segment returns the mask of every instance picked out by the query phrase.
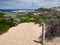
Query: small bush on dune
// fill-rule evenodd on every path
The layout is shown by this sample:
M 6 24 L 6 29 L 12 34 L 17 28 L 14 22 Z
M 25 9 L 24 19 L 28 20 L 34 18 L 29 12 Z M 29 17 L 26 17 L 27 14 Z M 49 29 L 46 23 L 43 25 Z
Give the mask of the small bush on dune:
M 7 20 L 3 18 L 4 19 L 0 19 L 0 35 L 8 31 L 9 27 L 10 29 L 11 27 L 16 25 L 14 21 L 13 23 L 13 20 Z
M 4 19 L 0 19 L 0 35 L 6 32 L 7 32 L 10 27 L 9 22 Z
M 3 18 L 4 13 L 0 12 L 0 18 Z

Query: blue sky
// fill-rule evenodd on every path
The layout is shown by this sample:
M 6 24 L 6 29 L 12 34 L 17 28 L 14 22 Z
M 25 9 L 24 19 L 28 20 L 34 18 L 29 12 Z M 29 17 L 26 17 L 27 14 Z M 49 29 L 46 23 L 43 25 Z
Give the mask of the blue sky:
M 60 0 L 0 0 L 0 9 L 34 9 L 42 7 L 48 8 L 60 6 Z

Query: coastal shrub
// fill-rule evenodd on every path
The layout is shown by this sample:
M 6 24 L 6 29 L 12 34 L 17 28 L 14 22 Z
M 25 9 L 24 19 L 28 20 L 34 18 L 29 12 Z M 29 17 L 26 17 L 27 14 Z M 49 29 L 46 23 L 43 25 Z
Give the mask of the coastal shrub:
M 0 35 L 8 31 L 8 29 L 16 25 L 15 21 L 14 23 L 13 20 L 7 20 L 3 18 L 4 19 L 0 19 Z
M 4 16 L 6 17 L 3 17 L 4 13 L 1 13 L 0 11 L 0 17 L 4 18 L 3 19 L 0 19 L 0 34 L 2 34 L 8 31 L 9 28 L 14 26 L 20 23 L 29 22 L 34 22 L 39 24 L 40 25 L 41 25 L 43 21 L 45 24 L 46 20 L 46 19 L 55 18 L 60 18 L 60 11 L 58 15 L 56 14 L 58 13 L 54 12 L 51 14 L 50 13 L 46 14 L 39 14 L 35 15 L 30 12 L 31 13 L 17 13 L 19 12 L 15 13 L 11 13 L 11 16 L 9 12 L 7 15 Z
M 9 25 L 4 24 L 0 24 L 0 35 L 6 32 L 7 32 L 10 27 Z
M 4 19 L 0 19 L 0 35 L 6 32 L 7 32 L 10 27 L 9 22 Z
M 4 13 L 2 12 L 0 12 L 0 18 L 3 18 Z

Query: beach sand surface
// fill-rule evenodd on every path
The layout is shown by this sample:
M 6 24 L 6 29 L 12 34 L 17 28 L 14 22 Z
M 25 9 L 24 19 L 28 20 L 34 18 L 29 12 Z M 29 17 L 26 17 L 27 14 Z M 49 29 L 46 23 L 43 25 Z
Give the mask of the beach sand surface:
M 40 24 L 35 24 L 31 22 L 29 23 L 22 23 L 17 26 L 10 28 L 8 32 L 5 33 L 0 36 L 0 45 L 40 45 L 40 44 L 33 41 L 34 40 L 38 40 L 38 38 L 41 34 L 42 32 L 42 28 L 41 30 L 42 27 L 38 25 Z
M 42 45 L 39 43 L 37 43 L 32 40 L 39 40 L 37 39 L 41 36 L 42 32 L 42 26 L 39 26 L 39 24 L 35 24 L 31 22 L 29 23 L 24 23 L 18 24 L 18 26 L 13 27 L 9 29 L 9 31 L 1 35 L 0 36 L 0 45 Z M 49 40 L 49 42 L 45 42 L 45 45 L 60 45 L 60 38 L 55 38 L 54 40 L 50 42 Z

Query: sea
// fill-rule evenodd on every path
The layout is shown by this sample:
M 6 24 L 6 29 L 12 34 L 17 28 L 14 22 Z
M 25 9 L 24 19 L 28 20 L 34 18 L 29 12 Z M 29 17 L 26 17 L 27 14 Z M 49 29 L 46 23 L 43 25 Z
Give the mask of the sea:
M 34 11 L 34 9 L 0 9 L 0 12 L 29 12 Z

